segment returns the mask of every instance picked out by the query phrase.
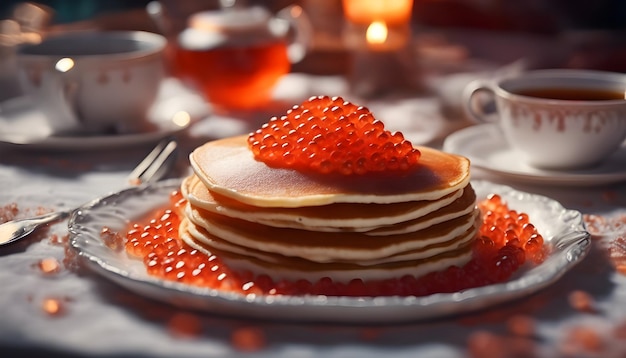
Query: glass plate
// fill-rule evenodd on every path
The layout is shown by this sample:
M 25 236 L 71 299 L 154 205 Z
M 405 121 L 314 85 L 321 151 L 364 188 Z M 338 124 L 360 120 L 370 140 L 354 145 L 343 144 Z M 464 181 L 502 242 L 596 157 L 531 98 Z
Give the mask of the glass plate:
M 471 182 L 479 198 L 484 198 L 491 193 L 499 193 L 509 204 L 510 208 L 528 213 L 531 219 L 552 249 L 550 256 L 540 265 L 521 272 L 508 282 L 447 294 L 435 294 L 423 297 L 367 297 L 363 298 L 314 296 L 248 296 L 164 280 L 148 275 L 141 261 L 130 257 L 123 251 L 116 251 L 108 247 L 101 239 L 100 232 L 104 226 L 123 233 L 131 220 L 138 218 L 169 202 L 169 194 L 179 186 L 180 180 L 170 180 L 151 186 L 134 187 L 97 199 L 75 211 L 69 221 L 70 245 L 96 272 L 138 294 L 185 308 L 192 308 L 231 316 L 313 322 L 372 323 L 411 321 L 443 316 L 480 309 L 533 293 L 553 283 L 585 257 L 590 247 L 589 233 L 585 229 L 581 213 L 563 208 L 559 203 L 546 197 L 518 191 L 509 187 L 482 181 Z

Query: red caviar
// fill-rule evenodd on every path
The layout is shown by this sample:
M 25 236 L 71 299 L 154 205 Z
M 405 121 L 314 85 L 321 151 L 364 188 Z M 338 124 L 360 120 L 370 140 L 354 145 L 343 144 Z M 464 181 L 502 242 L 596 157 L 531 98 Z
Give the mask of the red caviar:
M 59 262 L 56 258 L 52 257 L 48 257 L 40 260 L 37 265 L 41 272 L 45 274 L 51 274 L 58 273 L 60 270 L 60 266 Z
M 65 303 L 62 299 L 56 298 L 45 298 L 41 303 L 41 309 L 47 314 L 52 317 L 61 316 L 66 310 Z
M 170 197 L 174 208 L 158 211 L 147 224 L 133 224 L 126 235 L 125 247 L 130 254 L 142 258 L 149 274 L 178 282 L 237 292 L 242 294 L 269 295 L 278 294 L 297 295 L 312 294 L 316 295 L 365 296 L 410 295 L 421 296 L 435 293 L 456 291 L 506 281 L 528 260 L 539 264 L 546 255 L 543 238 L 529 221 L 528 215 L 511 210 L 498 195 L 493 195 L 478 204 L 484 218 L 473 247 L 473 259 L 462 267 L 452 266 L 445 270 L 418 277 L 409 275 L 393 279 L 365 281 L 355 279 L 349 282 L 335 282 L 330 278 L 326 277 L 314 282 L 302 279 L 296 281 L 274 280 L 266 275 L 255 275 L 251 272 L 237 272 L 224 265 L 217 255 L 208 256 L 192 248 L 179 238 L 178 231 L 180 220 L 177 207 L 185 203 L 180 193 L 176 192 Z
M 421 154 L 400 132 L 392 133 L 384 129 L 384 124 L 375 118 L 367 108 L 353 104 L 340 97 L 315 96 L 287 111 L 286 115 L 272 118 L 258 130 L 249 136 L 248 143 L 256 159 L 271 166 L 323 173 L 338 173 L 347 175 L 389 171 L 408 170 L 416 165 Z

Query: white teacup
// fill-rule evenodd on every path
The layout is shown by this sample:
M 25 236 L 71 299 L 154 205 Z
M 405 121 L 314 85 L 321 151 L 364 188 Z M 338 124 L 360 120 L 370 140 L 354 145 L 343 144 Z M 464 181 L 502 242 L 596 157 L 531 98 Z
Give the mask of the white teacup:
M 467 85 L 463 95 L 464 108 L 468 116 L 479 122 L 498 122 L 507 141 L 525 163 L 538 168 L 563 170 L 587 168 L 598 164 L 617 150 L 626 138 L 626 74 L 599 71 L 555 69 L 530 71 L 494 80 L 477 80 Z M 496 110 L 489 111 L 484 104 L 485 97 L 495 98 Z
M 164 76 L 163 52 L 167 39 L 158 34 L 136 31 L 113 31 L 111 32 L 80 32 L 59 34 L 45 38 L 41 43 L 22 46 L 17 50 L 18 78 L 23 92 L 34 100 L 45 113 L 53 133 L 99 133 L 104 132 L 125 133 L 140 132 L 150 127 L 147 117 L 147 113 L 157 96 L 160 84 Z

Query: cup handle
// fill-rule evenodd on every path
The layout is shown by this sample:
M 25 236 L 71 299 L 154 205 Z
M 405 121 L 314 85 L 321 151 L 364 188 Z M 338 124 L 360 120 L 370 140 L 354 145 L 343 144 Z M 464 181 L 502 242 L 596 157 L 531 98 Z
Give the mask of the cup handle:
M 276 18 L 284 21 L 288 24 L 289 28 L 287 33 L 289 38 L 287 50 L 289 59 L 291 63 L 296 63 L 301 61 L 306 55 L 311 45 L 313 37 L 313 31 L 311 22 L 301 6 L 297 5 L 291 5 L 281 10 L 276 14 Z
M 463 109 L 467 116 L 474 121 L 480 123 L 491 123 L 497 121 L 497 118 L 495 104 L 495 94 L 490 81 L 482 79 L 471 81 L 464 89 L 462 97 Z

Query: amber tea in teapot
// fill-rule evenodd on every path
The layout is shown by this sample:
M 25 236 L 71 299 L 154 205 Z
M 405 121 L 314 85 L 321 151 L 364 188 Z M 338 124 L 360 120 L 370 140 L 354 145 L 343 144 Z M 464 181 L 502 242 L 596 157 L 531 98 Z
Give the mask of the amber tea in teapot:
M 178 35 L 172 49 L 172 71 L 178 76 L 190 83 L 203 93 L 207 100 L 218 109 L 250 109 L 262 106 L 269 101 L 274 86 L 282 76 L 289 72 L 293 59 L 289 55 L 290 40 L 286 37 L 291 25 L 288 20 L 272 16 L 267 10 L 258 7 L 199 12 L 190 17 L 187 28 Z

